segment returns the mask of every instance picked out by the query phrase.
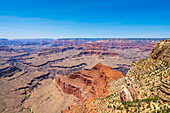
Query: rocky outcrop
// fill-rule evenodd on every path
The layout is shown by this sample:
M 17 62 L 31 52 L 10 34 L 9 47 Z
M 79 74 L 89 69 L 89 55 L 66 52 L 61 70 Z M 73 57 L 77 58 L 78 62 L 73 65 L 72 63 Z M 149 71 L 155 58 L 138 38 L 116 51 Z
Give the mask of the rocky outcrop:
M 121 90 L 122 88 L 120 95 L 121 100 L 124 101 L 132 101 L 138 99 L 139 99 L 138 96 L 139 95 L 134 86 L 132 82 L 132 81 L 131 77 L 130 79 L 127 77 L 125 77 L 125 85 L 122 85 L 122 86 Z
M 164 48 L 168 48 L 166 44 L 162 44 L 164 45 L 153 49 L 150 54 L 150 57 L 146 59 L 142 59 L 132 63 L 131 67 L 127 74 L 126 73 L 125 81 L 122 85 L 120 95 L 120 97 L 122 101 L 116 101 L 114 93 L 105 97 L 107 98 L 92 100 L 92 102 L 91 103 L 87 103 L 83 105 L 76 108 L 70 107 L 70 109 L 80 112 L 89 112 L 87 111 L 96 112 L 127 112 L 169 112 L 169 106 L 170 94 L 169 89 L 170 87 L 169 80 L 170 82 L 169 75 L 170 66 L 169 61 L 169 51 Z M 159 43 L 164 42 L 163 40 Z M 157 102 L 160 100 L 162 102 Z M 68 108 L 66 112 L 70 111 L 68 110 Z M 111 90 L 113 90 L 112 87 Z M 155 53 L 155 58 L 154 56 Z
M 170 39 L 166 39 L 166 40 L 161 41 L 155 45 L 149 55 L 149 58 L 151 58 L 155 59 L 168 61 L 170 64 Z
M 64 68 L 73 68 L 83 66 L 88 64 L 84 63 L 81 63 L 81 64 L 70 66 L 61 66 L 53 65 L 49 67 L 51 67 Z
M 110 68 L 112 67 L 101 65 L 103 64 L 99 63 L 98 64 L 91 69 L 92 70 L 84 71 L 79 71 L 71 74 L 67 77 L 59 76 L 59 74 L 56 78 L 56 83 L 60 86 L 64 93 L 75 95 L 78 98 L 83 102 L 85 102 L 89 97 L 98 98 L 103 97 L 107 92 L 108 84 L 109 80 L 112 80 L 117 79 L 123 77 L 123 74 L 120 72 L 114 71 Z
M 122 90 L 120 94 L 120 97 L 122 101 L 133 101 L 133 99 L 127 87 L 123 85 L 122 86 L 121 88 Z
M 168 103 L 170 106 L 170 78 L 167 79 L 162 81 L 161 82 L 161 83 L 159 87 L 159 90 L 158 95 L 160 99 L 161 100 L 165 103 Z
M 170 102 L 168 101 L 169 97 L 169 80 L 170 60 L 170 40 L 168 39 L 164 40 L 159 42 L 155 45 L 150 53 L 149 58 L 139 60 L 132 64 L 130 69 L 127 74 L 127 76 L 133 78 L 133 83 L 137 90 L 140 94 L 142 98 L 151 97 L 152 97 L 155 95 L 159 95 L 159 98 L 164 102 Z
M 41 112 L 43 113 L 48 112 L 52 113 L 69 112 L 80 112 L 74 110 L 77 109 L 77 105 L 84 105 L 84 103 L 89 103 L 89 106 L 92 104 L 90 104 L 92 101 L 88 99 L 90 98 L 93 100 L 93 99 L 105 97 L 108 93 L 109 83 L 113 80 L 124 78 L 123 74 L 121 72 L 113 71 L 110 66 L 104 66 L 103 64 L 99 63 L 98 64 L 94 66 L 91 70 L 85 71 L 78 71 L 70 74 L 70 75 L 66 77 L 66 76 L 57 75 L 55 81 L 48 81 L 48 82 L 41 85 L 37 90 L 33 91 L 30 98 L 25 100 L 24 104 L 22 105 L 23 109 L 29 109 L 33 112 Z

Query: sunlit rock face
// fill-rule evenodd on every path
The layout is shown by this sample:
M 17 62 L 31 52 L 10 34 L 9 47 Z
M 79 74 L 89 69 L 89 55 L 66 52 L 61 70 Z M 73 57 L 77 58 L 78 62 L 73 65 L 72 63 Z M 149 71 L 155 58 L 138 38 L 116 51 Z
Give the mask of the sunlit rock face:
M 110 66 L 105 66 L 101 63 L 97 63 L 91 70 L 85 71 L 83 70 L 72 73 L 68 76 L 65 76 L 57 75 L 55 80 L 53 81 L 47 81 L 40 87 L 32 93 L 30 98 L 26 100 L 24 104 L 23 105 L 24 108 L 31 108 L 31 111 L 36 113 L 40 112 L 44 113 L 48 112 L 53 113 L 57 113 L 69 111 L 72 112 L 75 110 L 71 108 L 76 108 L 77 105 L 82 105 L 85 103 L 89 102 L 89 98 L 94 99 L 99 98 L 106 97 L 108 93 L 109 83 L 111 81 L 124 78 L 124 76 L 121 72 L 115 71 L 112 70 Z
M 159 60 L 164 60 L 170 62 L 170 39 L 166 39 L 166 40 L 161 41 L 155 45 L 149 55 L 149 58 L 151 58 Z
M 83 102 L 84 102 L 90 97 L 97 98 L 101 97 L 105 94 L 107 93 L 107 89 L 109 86 L 108 82 L 111 80 L 117 79 L 123 77 L 124 77 L 122 73 L 117 71 L 113 71 L 110 66 L 104 66 L 103 64 L 99 63 L 98 64 L 94 66 L 91 70 L 85 71 L 79 71 L 71 74 L 67 77 L 65 77 L 58 75 L 56 78 L 56 82 L 61 88 L 64 93 L 75 95 L 78 98 Z
M 122 88 L 120 95 L 121 100 L 124 101 L 132 101 L 138 99 L 139 98 L 138 94 L 139 95 L 134 86 L 132 82 L 133 81 L 132 78 L 126 77 L 125 78 L 125 83 L 126 84 L 122 85 L 121 90 Z

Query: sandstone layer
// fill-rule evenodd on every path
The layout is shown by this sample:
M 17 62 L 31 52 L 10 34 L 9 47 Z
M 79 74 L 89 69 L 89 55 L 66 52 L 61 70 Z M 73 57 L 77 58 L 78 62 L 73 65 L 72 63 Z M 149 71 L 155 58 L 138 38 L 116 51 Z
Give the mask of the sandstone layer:
M 98 98 L 102 97 L 107 93 L 107 89 L 109 86 L 108 82 L 111 80 L 118 79 L 124 76 L 123 75 L 121 72 L 114 71 L 108 66 L 104 66 L 103 64 L 99 63 L 98 64 L 94 66 L 91 70 L 85 71 L 79 71 L 71 74 L 67 77 L 59 76 L 56 77 L 56 83 L 62 88 L 63 92 L 74 95 L 78 98 L 83 102 L 85 102 L 89 97 Z
M 98 62 L 91 70 L 85 71 L 84 70 L 75 72 L 70 74 L 69 76 L 65 76 L 57 75 L 55 81 L 49 81 L 36 90 L 31 94 L 31 97 L 26 100 L 23 105 L 22 104 L 23 109 L 29 109 L 33 112 L 37 113 L 39 112 L 44 113 L 48 112 L 53 113 L 68 112 L 74 112 L 72 111 L 76 110 L 71 108 L 75 108 L 79 105 L 83 105 L 83 104 L 88 102 L 90 98 L 94 99 L 98 98 L 102 98 L 106 96 L 111 92 L 107 89 L 111 89 L 110 86 L 110 82 L 118 80 L 124 78 L 124 76 L 121 72 L 115 71 L 112 70 L 110 66 L 104 66 L 103 64 L 99 63 Z M 112 87 L 115 87 L 115 91 L 119 89 L 114 86 Z

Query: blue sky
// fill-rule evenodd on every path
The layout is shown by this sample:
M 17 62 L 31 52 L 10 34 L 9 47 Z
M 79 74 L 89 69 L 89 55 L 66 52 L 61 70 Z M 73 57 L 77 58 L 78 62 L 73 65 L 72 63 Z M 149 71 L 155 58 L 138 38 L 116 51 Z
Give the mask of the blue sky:
M 17 38 L 63 38 L 68 37 L 77 38 L 81 37 L 84 38 L 88 38 L 92 37 L 97 38 L 99 37 L 104 38 L 122 38 L 120 37 L 126 38 L 130 37 L 134 38 L 143 37 L 149 38 L 156 37 L 170 37 L 170 0 L 0 0 L 0 37 L 12 39 Z

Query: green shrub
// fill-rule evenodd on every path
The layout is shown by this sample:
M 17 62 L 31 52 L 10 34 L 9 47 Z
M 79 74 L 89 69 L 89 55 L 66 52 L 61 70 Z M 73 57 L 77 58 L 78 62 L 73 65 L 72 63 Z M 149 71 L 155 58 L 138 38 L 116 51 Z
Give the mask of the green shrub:
M 30 94 L 26 97 L 28 98 L 32 95 Z

